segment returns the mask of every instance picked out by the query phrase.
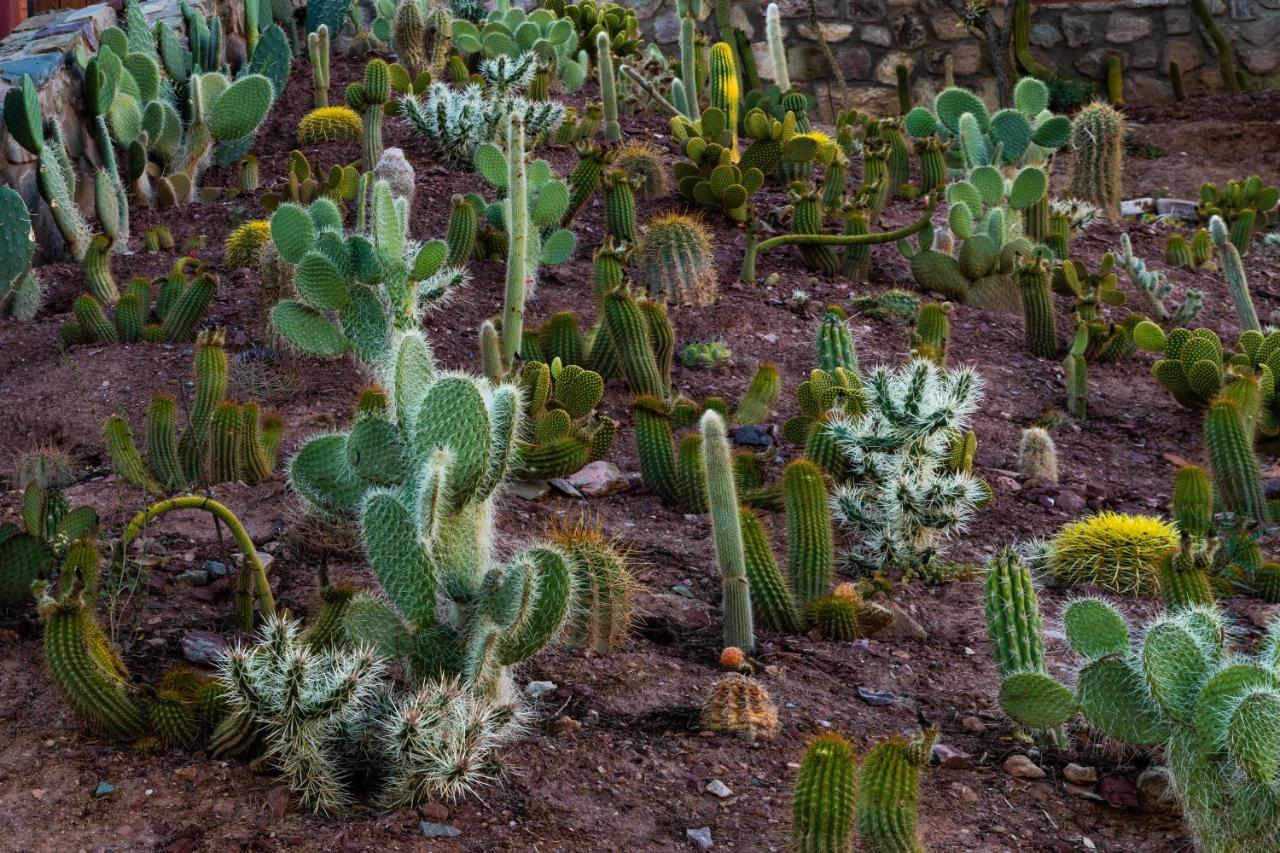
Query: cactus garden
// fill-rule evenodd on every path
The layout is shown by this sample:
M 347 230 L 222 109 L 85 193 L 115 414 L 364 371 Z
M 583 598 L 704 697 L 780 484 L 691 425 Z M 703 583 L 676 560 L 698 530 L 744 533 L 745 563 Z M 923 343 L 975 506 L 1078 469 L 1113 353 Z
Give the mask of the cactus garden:
M 1203 2 L 1191 3 L 1215 58 L 1202 69 L 1170 67 L 1171 100 L 1126 80 L 1128 58 L 1103 56 L 1096 85 L 1040 63 L 1030 3 L 1010 2 L 1012 56 L 986 57 L 983 85 L 957 84 L 952 62 L 889 69 L 890 105 L 869 107 L 820 36 L 830 81 L 799 73 L 820 15 L 783 4 L 679 0 L 663 23 L 623 2 L 412 0 L 181 3 L 169 19 L 131 0 L 66 60 L 77 127 L 65 126 L 36 77 L 5 78 L 2 133 L 29 172 L 0 193 L 0 846 L 3 850 L 798 850 L 1280 851 L 1280 164 L 1275 151 L 1280 88 L 1262 83 Z M 989 10 L 948 1 L 974 41 L 1002 35 Z

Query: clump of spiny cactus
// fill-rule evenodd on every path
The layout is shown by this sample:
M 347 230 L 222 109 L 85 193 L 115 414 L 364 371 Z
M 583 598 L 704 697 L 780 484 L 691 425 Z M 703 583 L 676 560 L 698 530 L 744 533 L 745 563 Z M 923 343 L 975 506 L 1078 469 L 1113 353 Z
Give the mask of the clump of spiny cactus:
M 667 155 L 648 141 L 632 141 L 617 149 L 613 158 L 613 167 L 624 171 L 630 178 L 638 200 L 643 201 L 654 201 L 667 197 L 671 191 L 671 184 L 667 166 Z
M 1280 200 L 1280 187 L 1268 186 L 1262 179 L 1255 175 L 1243 181 L 1230 180 L 1221 188 L 1209 181 L 1202 185 L 1197 206 L 1197 214 L 1203 223 L 1209 223 L 1215 215 L 1224 219 L 1231 242 L 1242 256 L 1247 253 L 1254 234 L 1265 224 L 1268 215 Z
M 549 365 L 536 361 L 525 362 L 521 375 L 521 384 L 525 392 L 525 422 L 513 466 L 513 475 L 528 478 L 548 478 L 568 475 L 605 456 L 612 445 L 618 426 L 612 419 L 595 416 L 594 412 L 603 395 L 604 381 L 599 374 L 573 364 L 563 366 L 557 358 Z
M 130 282 L 114 302 L 113 318 L 108 319 L 102 287 L 97 293 L 81 294 L 72 306 L 76 319 L 63 325 L 61 335 L 64 342 L 71 344 L 102 342 L 182 342 L 191 340 L 216 290 L 217 280 L 208 269 L 191 257 L 178 259 L 167 277 L 159 280 L 159 291 L 153 304 L 151 295 L 152 283 L 141 277 Z M 93 257 L 92 249 L 87 257 Z
M 96 530 L 98 523 L 97 513 L 88 506 L 69 507 L 61 492 L 67 477 L 50 467 L 59 465 L 56 457 L 28 454 L 23 458 L 16 482 L 22 489 L 21 514 L 22 528 L 12 522 L 0 526 L 0 607 L 9 607 L 31 600 L 32 582 L 50 576 L 73 544 Z M 48 458 L 49 464 L 39 463 L 39 458 Z
M 801 414 L 788 419 L 783 426 L 783 437 L 804 449 L 806 455 L 831 476 L 839 476 L 843 470 L 843 456 L 829 433 L 828 426 L 833 419 L 841 415 L 859 417 L 866 413 L 866 402 L 861 380 L 856 372 L 840 367 L 836 367 L 829 371 L 818 369 L 811 371 L 809 379 L 799 383 L 796 394 Z
M 990 497 L 989 487 L 970 472 L 976 439 L 964 432 L 981 396 L 981 378 L 970 369 L 944 369 L 927 360 L 916 359 L 901 368 L 877 367 L 863 381 L 865 414 L 834 417 L 826 429 L 839 453 L 839 486 L 831 499 L 836 520 L 857 533 L 858 540 L 848 554 L 852 566 L 871 570 L 924 565 L 939 557 L 945 535 L 962 526 Z
M 302 152 L 295 150 L 289 154 L 286 177 L 261 197 L 263 209 L 268 213 L 274 213 L 279 206 L 285 202 L 307 205 L 320 198 L 326 198 L 338 203 L 350 202 L 355 199 L 361 172 L 359 163 L 344 165 L 332 165 L 326 173 L 318 164 L 314 166 Z
M 895 735 L 877 743 L 864 759 L 859 782 L 857 817 L 859 834 L 868 850 L 879 851 L 923 850 L 916 826 L 920 769 L 928 765 L 938 730 L 930 727 L 910 738 Z
M 749 740 L 772 740 L 780 731 L 777 709 L 767 691 L 761 684 L 742 674 L 732 673 L 723 676 L 714 683 L 700 715 L 700 724 L 704 729 L 734 734 Z
M 680 351 L 679 359 L 686 368 L 697 370 L 714 368 L 729 363 L 732 359 L 732 352 L 726 344 L 720 341 L 696 342 L 687 343 Z
M 1210 577 L 1215 565 L 1218 549 L 1214 511 L 1214 490 L 1204 470 L 1195 465 L 1185 465 L 1178 470 L 1171 499 L 1170 511 L 1181 540 L 1179 548 L 1165 553 L 1160 568 L 1160 590 L 1166 606 L 1172 610 L 1194 605 L 1212 606 L 1214 598 Z
M 676 213 L 657 217 L 649 223 L 634 255 L 634 275 L 636 280 L 644 285 L 652 299 L 666 298 L 670 303 L 703 306 L 715 303 L 718 287 L 714 252 L 706 228 L 698 218 Z
M 449 55 L 453 30 L 453 17 L 448 8 L 438 7 L 419 0 L 414 0 L 396 5 L 392 25 L 392 43 L 398 63 L 404 67 L 410 78 L 415 78 L 424 72 L 436 77 L 442 74 Z
M 1102 512 L 1066 525 L 1047 543 L 1045 557 L 1048 571 L 1059 583 L 1069 586 L 1089 584 L 1123 595 L 1150 594 L 1158 591 L 1160 562 L 1165 553 L 1178 545 L 1178 537 L 1172 526 L 1158 518 L 1109 512 Z
M 1118 741 L 1138 747 L 1162 747 L 1190 829 L 1198 846 L 1215 853 L 1271 848 L 1280 842 L 1280 820 L 1271 809 L 1258 810 L 1258 795 L 1276 783 L 1280 752 L 1275 736 L 1275 720 L 1280 719 L 1280 691 L 1276 687 L 1280 626 L 1272 622 L 1256 656 L 1243 654 L 1226 646 L 1228 633 L 1222 614 L 1212 607 L 1194 606 L 1155 617 L 1141 632 L 1132 632 L 1117 608 L 1099 599 L 1080 599 L 1069 604 L 1063 615 L 1066 638 L 1082 660 L 1073 689 L 1042 673 L 1026 673 L 1005 681 L 1000 697 L 1001 706 L 1016 721 L 1032 727 L 1060 726 L 1081 713 L 1093 729 Z
M 606 654 L 625 646 L 636 614 L 635 599 L 640 587 L 627 567 L 628 553 L 615 542 L 610 541 L 597 526 L 579 520 L 575 525 L 561 524 L 552 529 L 552 542 L 568 555 L 575 590 L 572 608 L 565 624 L 565 638 L 573 645 L 590 649 L 597 654 Z
M 1072 196 L 1096 204 L 1112 222 L 1119 220 L 1126 121 L 1122 114 L 1111 106 L 1099 101 L 1083 108 L 1072 121 L 1071 144 L 1075 152 L 1070 191 Z
M 1020 477 L 1027 483 L 1057 483 L 1059 478 L 1056 445 L 1047 430 L 1039 427 L 1030 427 L 1023 430 L 1018 448 L 1017 465 Z
M 849 849 L 857 795 L 857 762 L 850 743 L 839 734 L 827 733 L 818 736 L 810 742 L 801 761 L 793 798 L 791 841 L 793 848 L 801 853 L 824 853 Z
M 229 270 L 235 270 L 243 267 L 256 268 L 262 249 L 270 240 L 270 222 L 266 220 L 251 220 L 240 224 L 228 235 L 224 248 L 223 264 Z
M 104 434 L 114 469 L 121 478 L 150 492 L 178 491 L 194 484 L 212 484 L 240 480 L 256 483 L 269 477 L 274 469 L 276 453 L 283 435 L 283 420 L 276 414 L 260 417 L 258 404 L 252 401 L 242 405 L 225 399 L 228 382 L 228 359 L 223 346 L 223 331 L 202 332 L 195 345 L 195 400 L 190 410 L 187 427 L 179 437 L 176 424 L 177 402 L 171 394 L 160 394 L 153 398 L 146 417 L 146 461 L 139 449 L 128 421 L 115 414 L 104 425 Z
M 889 610 L 873 602 L 866 601 L 854 585 L 849 583 L 841 583 L 836 586 L 831 594 L 814 598 L 808 606 L 808 621 L 813 624 L 824 639 L 841 642 L 846 642 L 871 636 L 887 626 L 893 616 Z
M 328 106 L 315 109 L 304 115 L 300 121 L 297 132 L 297 141 L 300 146 L 311 146 L 334 142 L 354 142 L 362 139 L 364 130 L 361 116 L 354 110 L 347 106 Z

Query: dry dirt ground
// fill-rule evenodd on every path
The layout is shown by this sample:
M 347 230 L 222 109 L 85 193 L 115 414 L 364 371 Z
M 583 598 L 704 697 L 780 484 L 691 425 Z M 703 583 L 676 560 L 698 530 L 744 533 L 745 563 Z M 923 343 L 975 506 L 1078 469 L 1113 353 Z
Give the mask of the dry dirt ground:
M 1133 780 L 1152 758 L 1104 750 L 1080 731 L 1070 753 L 1031 754 L 1048 776 L 1027 782 L 1000 769 L 1005 756 L 1021 750 L 994 705 L 997 683 L 981 612 L 979 580 L 900 584 L 891 595 L 924 632 L 843 644 L 765 635 L 758 674 L 780 708 L 782 734 L 762 746 L 700 732 L 695 715 L 717 674 L 719 584 L 706 518 L 670 512 L 633 480 L 630 491 L 590 502 L 559 495 L 504 499 L 498 526 L 511 549 L 544 533 L 551 521 L 587 514 L 631 549 L 649 610 L 626 649 L 605 658 L 552 649 L 537 656 L 520 675 L 560 686 L 541 708 L 528 738 L 505 751 L 509 777 L 474 800 L 417 811 L 324 820 L 299 811 L 273 777 L 197 753 L 140 754 L 86 735 L 59 700 L 45 673 L 33 607 L 0 613 L 0 850 L 99 850 L 687 850 L 686 829 L 708 827 L 718 850 L 785 850 L 796 764 L 810 735 L 828 728 L 846 734 L 859 750 L 926 719 L 940 726 L 944 745 L 969 757 L 923 771 L 919 820 L 926 847 L 936 850 L 1188 850 L 1191 844 L 1176 817 L 1139 808 Z M 1178 460 L 1201 458 L 1198 415 L 1178 408 L 1148 374 L 1152 356 L 1090 369 L 1090 418 L 1055 429 L 1064 481 L 1058 491 L 1020 489 L 1010 477 L 1019 431 L 1046 408 L 1064 405 L 1060 364 L 1024 354 L 1020 317 L 961 307 L 953 313 L 950 361 L 977 365 L 986 380 L 986 399 L 975 421 L 978 471 L 994 485 L 995 500 L 953 544 L 955 558 L 980 563 L 1002 545 L 1044 535 L 1089 508 L 1160 513 Z M 58 329 L 84 285 L 78 266 L 54 263 L 40 271 L 51 292 L 34 324 L 0 323 L 0 470 L 9 471 L 15 453 L 37 441 L 54 440 L 78 454 L 83 478 L 68 497 L 98 507 L 109 536 L 145 504 L 143 494 L 116 481 L 103 457 L 99 428 L 117 410 L 137 423 L 155 391 L 181 392 L 190 369 L 190 347 L 160 345 L 59 347 Z M 911 284 L 906 262 L 891 245 L 876 249 L 869 283 L 811 278 L 785 247 L 760 258 L 760 278 L 778 273 L 773 285 L 747 286 L 736 280 L 745 235 L 712 218 L 721 278 L 718 305 L 672 312 L 679 341 L 723 339 L 735 353 L 733 365 L 710 373 L 676 368 L 675 382 L 690 396 L 738 395 L 762 359 L 778 364 L 785 388 L 769 424 L 778 426 L 795 411 L 794 389 L 812 367 L 815 318 L 787 308 L 787 296 L 801 288 L 817 306 Z M 1193 198 L 1201 181 L 1258 175 L 1280 184 L 1280 91 L 1131 112 L 1135 143 L 1152 156 L 1129 155 L 1125 196 L 1167 194 Z M 229 595 L 217 585 L 197 588 L 175 579 L 184 569 L 231 556 L 206 519 L 172 517 L 150 530 L 152 565 L 116 603 L 111 624 L 135 676 L 145 681 L 182 657 L 181 640 L 192 630 L 231 635 Z M 266 485 L 219 487 L 212 492 L 244 517 L 258 543 L 277 556 L 271 569 L 279 603 L 303 617 L 317 609 L 315 565 L 286 536 L 292 501 L 280 475 Z M 287 422 L 286 455 L 311 433 L 346 422 L 362 378 L 352 364 L 300 360 L 294 395 L 279 406 Z M 441 362 L 477 370 L 476 328 L 501 305 L 502 263 L 472 262 L 473 282 L 462 297 L 426 321 Z M 419 173 L 412 233 L 423 240 L 444 235 L 450 194 L 480 188 L 478 177 L 445 173 L 425 143 L 388 121 L 386 144 L 403 146 Z M 603 211 L 596 200 L 576 222 L 579 250 L 571 262 L 548 271 L 529 310 L 534 323 L 570 306 L 590 315 L 590 252 L 603 235 Z M 164 220 L 178 239 L 207 235 L 200 259 L 220 269 L 222 239 L 235 223 L 262 215 L 255 198 L 240 195 L 163 214 L 134 211 L 134 231 Z M 206 321 L 225 326 L 233 352 L 262 340 L 255 273 L 226 271 Z M 308 70 L 300 65 L 260 140 L 264 184 L 281 176 L 298 117 L 310 101 Z M 908 351 L 905 327 L 854 315 L 851 323 L 863 365 L 900 361 Z M 1169 271 L 1177 290 L 1196 286 L 1207 294 L 1203 321 L 1233 341 L 1235 322 L 1224 283 L 1212 275 Z M 1280 307 L 1280 254 L 1258 247 L 1246 259 L 1260 316 Z M 624 391 L 611 386 L 602 410 L 624 424 L 610 459 L 631 475 L 638 471 Z M 1072 250 L 1091 266 L 1118 245 L 1119 229 L 1104 224 L 1075 239 Z M 1228 601 L 1246 644 L 1256 638 L 1272 610 L 1250 598 Z M 1137 252 L 1158 269 L 1168 225 L 1128 223 Z M 140 253 L 114 260 L 116 278 L 165 272 L 173 257 Z M 659 115 L 625 118 L 626 133 L 675 152 Z M 1071 760 L 1098 768 L 1100 784 L 1071 792 L 1061 770 Z M 358 158 L 355 145 L 306 152 L 325 166 Z M 425 816 L 461 830 L 454 838 L 424 838 L 418 829 Z M 370 586 L 369 572 L 358 564 L 333 566 L 334 576 Z M 918 203 L 897 202 L 886 218 L 895 226 L 917 217 Z M 357 77 L 357 65 L 335 59 L 333 92 Z M 1070 660 L 1062 635 L 1051 631 L 1048 645 L 1056 669 Z M 1064 595 L 1048 591 L 1042 601 L 1051 630 Z M 545 152 L 563 175 L 572 165 L 572 153 Z M 640 221 L 682 203 L 641 204 Z M 205 186 L 234 186 L 234 175 L 214 170 Z M 1154 610 L 1152 600 L 1123 603 L 1138 618 Z M 733 790 L 724 800 L 704 791 L 715 778 Z M 1064 184 L 1070 166 L 1065 156 L 1055 165 L 1054 183 Z M 1066 343 L 1069 308 L 1059 304 L 1059 337 Z M 12 517 L 15 492 L 3 495 L 0 519 Z M 783 443 L 774 470 L 798 451 Z M 110 797 L 93 796 L 101 781 L 116 786 Z M 1131 305 L 1141 311 L 1139 296 L 1122 280 Z M 767 520 L 781 547 L 782 524 Z

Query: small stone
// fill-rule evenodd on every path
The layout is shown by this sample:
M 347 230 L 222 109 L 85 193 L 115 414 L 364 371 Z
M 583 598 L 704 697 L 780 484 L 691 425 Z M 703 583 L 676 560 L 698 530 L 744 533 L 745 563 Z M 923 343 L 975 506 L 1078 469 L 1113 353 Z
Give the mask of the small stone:
M 574 733 L 578 731 L 582 728 L 582 724 L 578 721 L 568 716 L 561 716 L 553 722 L 552 727 L 557 735 Z
M 283 786 L 278 786 L 271 789 L 267 795 L 267 803 L 272 817 L 278 819 L 282 818 L 287 814 L 290 801 L 290 794 L 288 788 Z
M 1016 493 L 1022 489 L 1022 485 L 1011 477 L 1001 475 L 994 478 L 994 484 L 998 491 Z
M 184 657 L 190 662 L 210 666 L 218 664 L 227 650 L 227 642 L 221 635 L 208 631 L 194 630 L 188 632 L 182 637 L 181 646 Z
M 719 798 L 723 799 L 732 796 L 733 792 L 725 783 L 718 779 L 714 779 L 707 784 L 705 790 L 709 793 Z
M 542 680 L 543 681 L 533 681 L 527 684 L 525 688 L 525 693 L 532 699 L 536 701 L 542 700 L 555 693 L 557 689 L 555 682 Z
M 1168 769 L 1162 766 L 1150 766 L 1140 773 L 1136 780 L 1139 802 L 1142 808 L 1149 812 L 1175 815 L 1181 812 L 1181 806 L 1172 775 Z
M 686 836 L 698 849 L 703 851 L 712 849 L 714 845 L 712 838 L 710 827 L 686 828 Z
M 969 755 L 942 743 L 935 743 L 932 748 L 931 759 L 939 767 L 946 769 L 972 769 L 972 763 Z
M 101 798 L 109 796 L 116 791 L 116 786 L 106 781 L 100 781 L 93 792 L 94 798 Z M 43 791 L 40 791 L 41 795 L 43 795 Z M 33 795 L 36 793 L 33 790 Z
M 1121 201 L 1121 212 L 1122 216 L 1139 216 L 1152 210 L 1155 203 L 1153 198 L 1147 197 Z
M 550 491 L 550 487 L 546 481 L 529 481 L 517 480 L 509 483 L 507 490 L 525 500 L 531 501 L 543 497 Z
M 549 485 L 556 490 L 570 497 L 584 499 L 585 497 L 575 486 L 566 479 L 562 478 L 553 478 L 548 481 Z
M 1099 792 L 1110 806 L 1134 808 L 1139 805 L 1138 792 L 1134 782 L 1125 776 L 1111 775 L 1102 778 L 1099 788 Z
M 203 568 L 193 568 L 181 572 L 174 578 L 176 582 L 186 583 L 194 586 L 201 587 L 205 586 L 210 583 L 210 577 L 207 571 Z
M 455 826 L 429 821 L 422 821 L 419 825 L 420 833 L 427 837 L 455 837 L 461 835 L 462 831 Z
M 1090 785 L 1098 782 L 1098 777 L 1096 768 L 1073 763 L 1069 763 L 1063 770 L 1063 777 L 1069 782 L 1079 785 Z
M 896 603 L 891 602 L 886 605 L 892 615 L 889 624 L 875 635 L 876 639 L 908 639 L 923 642 L 928 640 L 929 635 L 926 629 L 912 616 Z
M 979 796 L 973 789 L 968 786 L 958 782 L 953 782 L 947 788 L 959 799 L 968 803 L 975 803 L 979 802 Z
M 1057 506 L 1062 510 L 1069 513 L 1080 513 L 1086 508 L 1087 504 L 1086 499 L 1082 496 L 1072 491 L 1066 490 L 1062 490 L 1057 497 Z
M 963 728 L 967 731 L 974 734 L 984 734 L 987 730 L 987 726 L 980 718 L 971 715 L 963 718 L 961 722 Z
M 1087 786 L 1075 784 L 1068 782 L 1063 786 L 1066 791 L 1073 796 L 1082 799 L 1100 802 L 1105 802 L 1104 798 L 1094 791 L 1092 786 Z
M 418 808 L 420 812 L 425 818 L 433 822 L 442 823 L 448 819 L 450 812 L 449 808 L 441 803 L 433 802 L 429 802 Z
M 1016 778 L 1027 779 L 1040 779 L 1045 777 L 1045 771 L 1037 765 L 1027 756 L 1020 754 L 1015 754 L 1008 757 L 1004 762 L 1002 766 L 1006 773 Z
M 1089 850 L 1095 850 L 1096 846 L 1092 839 L 1087 836 L 1082 836 L 1081 839 L 1082 846 Z
M 220 561 L 214 560 L 206 560 L 203 567 L 210 577 L 217 578 L 226 576 L 228 570 L 226 564 Z
M 734 443 L 741 446 L 760 447 L 770 447 L 774 441 L 767 431 L 757 426 L 752 425 L 735 428 L 729 432 Z
M 568 482 L 584 496 L 590 498 L 607 496 L 626 491 L 629 487 L 629 482 L 615 463 L 602 460 L 591 463 L 568 477 Z
M 691 589 L 687 586 L 683 584 L 678 584 L 672 587 L 672 591 L 679 595 L 688 598 L 693 598 L 694 595 Z

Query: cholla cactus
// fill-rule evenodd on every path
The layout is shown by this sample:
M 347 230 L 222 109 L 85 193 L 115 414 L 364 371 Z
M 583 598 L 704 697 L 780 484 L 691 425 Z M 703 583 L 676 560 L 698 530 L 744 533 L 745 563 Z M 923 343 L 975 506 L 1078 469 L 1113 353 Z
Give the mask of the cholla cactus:
M 1149 269 L 1143 260 L 1134 255 L 1129 235 L 1125 232 L 1121 237 L 1121 264 L 1135 288 L 1143 295 L 1157 319 L 1173 325 L 1185 326 L 1191 322 L 1203 307 L 1204 301 L 1202 291 L 1187 288 L 1182 305 L 1172 310 L 1164 302 L 1173 289 L 1163 272 Z
M 442 83 L 432 84 L 423 103 L 410 96 L 400 102 L 402 116 L 411 128 L 437 144 L 454 169 L 471 171 L 475 168 L 475 151 L 482 143 L 497 141 L 509 117 L 521 117 L 530 140 L 557 127 L 564 117 L 564 104 L 550 101 L 529 101 L 519 95 L 532 81 L 536 63 L 534 55 L 526 53 L 515 57 L 501 56 L 482 62 L 479 70 L 489 85 L 470 84 L 460 91 Z
M 836 417 L 827 430 L 842 453 L 845 483 L 836 490 L 832 502 L 835 519 L 856 532 L 860 539 L 848 554 L 851 565 L 863 569 L 924 566 L 936 557 L 943 537 L 962 526 L 990 497 L 989 487 L 970 472 L 971 460 L 957 459 L 965 428 L 981 397 L 981 377 L 971 369 L 944 370 L 928 360 L 916 359 L 901 368 L 876 367 L 863 382 L 867 409 L 860 417 Z
M 1269 805 L 1269 793 L 1280 780 L 1280 680 L 1280 623 L 1272 622 L 1257 656 L 1246 656 L 1225 647 L 1226 625 L 1221 613 L 1212 607 L 1193 606 L 1155 618 L 1133 642 L 1123 616 L 1111 605 L 1095 598 L 1073 601 L 1063 614 L 1066 637 L 1083 661 L 1073 690 L 1041 672 L 1026 672 L 1003 681 L 999 703 L 1014 721 L 1036 728 L 1063 725 L 1079 712 L 1104 735 L 1136 746 L 1163 747 L 1196 847 L 1208 853 L 1240 853 L 1247 850 L 1273 850 L 1280 842 L 1280 816 Z
M 226 688 L 231 713 L 250 717 L 264 730 L 268 754 L 307 807 L 329 815 L 346 810 L 354 800 L 346 782 L 350 774 L 342 759 L 349 727 L 358 725 L 382 687 L 383 662 L 367 649 L 347 652 L 313 651 L 301 642 L 298 622 L 274 618 L 264 625 L 258 645 L 236 647 L 223 659 L 220 678 Z

